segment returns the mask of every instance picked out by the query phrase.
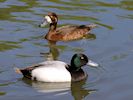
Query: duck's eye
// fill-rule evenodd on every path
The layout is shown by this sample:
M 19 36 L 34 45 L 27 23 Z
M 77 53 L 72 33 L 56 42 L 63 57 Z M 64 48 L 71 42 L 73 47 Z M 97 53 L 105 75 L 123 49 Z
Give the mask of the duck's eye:
M 79 58 L 82 60 L 85 58 L 83 56 Z

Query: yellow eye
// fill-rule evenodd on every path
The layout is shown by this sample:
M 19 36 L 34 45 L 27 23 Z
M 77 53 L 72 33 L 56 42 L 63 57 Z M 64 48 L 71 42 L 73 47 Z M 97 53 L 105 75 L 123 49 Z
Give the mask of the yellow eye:
M 85 58 L 83 57 L 79 58 L 83 60 Z

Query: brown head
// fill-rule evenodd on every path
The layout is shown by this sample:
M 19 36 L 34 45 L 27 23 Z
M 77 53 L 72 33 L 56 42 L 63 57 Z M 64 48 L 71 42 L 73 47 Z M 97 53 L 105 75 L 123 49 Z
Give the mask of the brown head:
M 43 27 L 48 24 L 52 25 L 56 25 L 58 21 L 58 18 L 56 14 L 52 12 L 49 12 L 44 18 L 43 22 L 38 26 Z

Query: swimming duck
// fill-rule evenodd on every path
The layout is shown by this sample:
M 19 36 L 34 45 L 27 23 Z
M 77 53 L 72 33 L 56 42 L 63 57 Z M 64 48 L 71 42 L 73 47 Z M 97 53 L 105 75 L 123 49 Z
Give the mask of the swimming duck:
M 70 65 L 64 62 L 60 61 L 47 61 L 39 63 L 40 64 L 33 65 L 23 69 L 15 68 L 15 71 L 20 74 L 23 74 L 23 76 L 32 80 L 34 80 L 44 82 L 72 82 L 79 81 L 85 79 L 86 79 L 87 75 L 84 71 L 83 72 L 82 66 L 87 65 L 94 66 L 94 67 L 98 66 L 98 64 L 93 62 L 89 59 L 88 58 L 86 55 L 80 53 L 78 54 L 74 54 L 71 60 L 71 61 Z
M 52 12 L 49 12 L 51 13 L 47 13 L 49 14 L 45 16 L 43 22 L 38 26 L 43 27 L 49 23 L 50 25 L 49 31 L 48 32 L 45 37 L 46 40 L 47 38 L 47 40 L 56 42 L 59 41 L 67 41 L 80 39 L 84 37 L 89 33 L 90 33 L 90 30 L 95 27 L 97 26 L 95 24 L 85 25 L 68 25 L 57 28 L 57 26 L 58 18 L 56 14 Z

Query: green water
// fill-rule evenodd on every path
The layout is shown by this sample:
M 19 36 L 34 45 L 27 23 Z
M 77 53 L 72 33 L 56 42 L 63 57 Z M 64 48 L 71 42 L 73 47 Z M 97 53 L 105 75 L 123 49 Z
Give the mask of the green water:
M 133 91 L 132 87 L 133 81 L 133 66 L 132 68 L 133 62 L 132 63 L 133 55 L 133 0 L 68 0 L 6 0 L 0 0 L 0 100 L 22 100 L 26 99 L 39 100 L 45 99 L 46 100 L 127 100 L 132 100 L 133 96 Z M 89 68 L 85 67 L 84 70 L 89 74 L 87 80 L 71 84 L 67 83 L 58 84 L 40 83 L 33 82 L 29 80 L 21 78 L 23 77 L 15 73 L 13 68 L 16 67 L 23 68 L 29 65 L 37 63 L 46 60 L 53 55 L 52 57 L 55 59 L 61 60 L 69 63 L 71 58 L 74 53 L 84 53 L 96 62 L 100 64 L 102 68 L 98 69 Z M 44 15 L 51 11 L 58 14 L 59 18 L 58 26 L 61 26 L 69 24 L 86 24 L 95 23 L 98 27 L 92 30 L 92 36 L 86 39 L 73 41 L 69 42 L 58 42 L 56 46 L 52 47 L 48 44 L 47 40 L 43 39 L 43 35 L 47 33 L 49 27 L 39 28 L 38 26 L 42 20 Z

